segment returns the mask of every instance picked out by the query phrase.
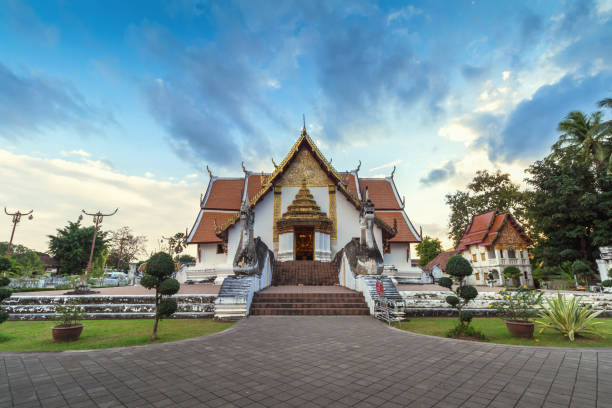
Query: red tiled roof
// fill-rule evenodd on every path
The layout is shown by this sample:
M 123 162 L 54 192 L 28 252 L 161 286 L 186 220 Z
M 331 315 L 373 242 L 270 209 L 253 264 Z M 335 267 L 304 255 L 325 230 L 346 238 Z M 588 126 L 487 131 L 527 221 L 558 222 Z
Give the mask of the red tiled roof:
M 527 243 L 531 243 L 531 241 L 526 235 L 520 226 L 509 212 L 503 213 L 499 213 L 495 211 L 491 211 L 474 216 L 471 223 L 467 228 L 456 249 L 459 250 L 465 250 L 471 245 L 476 245 L 481 244 L 487 246 L 493 244 L 497 238 L 503 226 L 509 221 Z
M 249 201 L 253 199 L 253 198 L 260 189 L 261 191 L 263 178 L 260 174 L 254 174 L 249 176 L 248 181 L 247 188 L 247 192 Z
M 234 213 L 209 211 L 203 213 L 202 217 L 192 238 L 189 243 L 218 243 L 223 241 L 215 234 L 215 226 L 214 222 L 216 218 L 217 225 L 221 225 L 234 215 Z
M 242 193 L 244 182 L 244 178 L 239 179 L 217 179 L 213 181 L 210 193 L 204 208 L 208 209 L 239 210 L 241 205 Z
M 362 198 L 365 197 L 365 189 L 368 188 L 369 197 L 377 210 L 400 210 L 401 207 L 397 200 L 390 182 L 385 179 L 360 179 L 359 182 L 360 185 Z
M 389 242 L 394 243 L 402 243 L 419 242 L 419 241 L 412 232 L 410 228 L 405 219 L 402 211 L 376 211 L 375 213 L 376 217 L 380 218 L 387 224 L 392 227 L 394 226 L 394 219 L 397 220 L 397 233 L 394 237 L 389 240 Z
M 354 196 L 358 198 L 359 197 L 358 195 L 356 183 L 355 176 L 353 173 L 349 172 L 342 172 L 344 173 L 340 173 L 340 175 L 343 180 L 347 184 L 347 188 Z
M 447 251 L 441 253 L 437 256 L 424 267 L 425 270 L 430 271 L 434 266 L 439 265 L 443 272 L 445 270 L 448 260 L 453 256 L 460 252 L 457 250 L 451 250 Z

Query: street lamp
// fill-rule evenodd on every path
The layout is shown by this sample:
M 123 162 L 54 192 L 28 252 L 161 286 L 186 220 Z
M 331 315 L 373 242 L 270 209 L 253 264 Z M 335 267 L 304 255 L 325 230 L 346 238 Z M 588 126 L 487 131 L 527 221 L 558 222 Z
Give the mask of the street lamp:
M 81 212 L 86 215 L 93 216 L 93 219 L 95 226 L 90 255 L 85 276 L 83 285 L 85 286 L 87 281 L 86 280 L 86 276 L 90 274 L 92 261 L 97 233 L 99 224 L 101 224 L 103 217 L 108 216 L 112 216 L 116 214 L 118 210 L 118 208 L 112 213 L 104 214 L 99 211 L 96 213 L 88 213 L 84 210 Z M 79 221 L 83 219 L 82 213 L 79 217 Z
M 4 210 L 7 215 L 12 216 L 12 222 L 13 224 L 12 231 L 9 243 L 7 247 L 6 253 L 6 257 L 8 257 L 10 253 L 11 248 L 15 230 L 16 226 L 20 221 L 22 216 L 28 216 L 28 219 L 31 220 L 33 219 L 33 214 L 32 216 L 33 210 L 30 211 L 26 213 L 20 213 L 22 212 L 18 211 L 15 213 L 9 213 L 6 208 L 4 206 Z

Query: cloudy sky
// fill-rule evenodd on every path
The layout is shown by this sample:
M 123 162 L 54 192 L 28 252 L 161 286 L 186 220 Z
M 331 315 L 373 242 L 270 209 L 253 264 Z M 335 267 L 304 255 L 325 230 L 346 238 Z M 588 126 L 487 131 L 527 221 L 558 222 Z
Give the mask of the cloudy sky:
M 15 241 L 45 251 L 48 234 L 78 217 L 80 209 L 110 211 L 119 206 L 119 213 L 103 223 L 108 230 L 125 225 L 148 237 L 151 250 L 161 236 L 190 228 L 209 177 L 203 169 L 207 164 L 216 175 L 240 176 L 242 159 L 249 170 L 272 170 L 271 157 L 280 162 L 298 136 L 304 113 L 309 132 L 338 170 L 354 169 L 360 159 L 362 177 L 388 175 L 396 164 L 396 181 L 401 194 L 405 195 L 407 215 L 428 234 L 445 239 L 448 214 L 443 195 L 465 186 L 477 169 L 501 169 L 522 183 L 525 166 L 546 154 L 556 137 L 556 124 L 571 110 L 595 111 L 597 101 L 612 94 L 612 0 L 496 2 L 490 1 L 383 2 L 307 1 L 118 1 L 92 2 L 52 0 L 26 2 L 1 0 L 0 19 L 0 205 L 23 210 L 35 209 L 35 219 L 20 223 Z M 11 218 L 4 216 L 0 240 L 9 239 Z

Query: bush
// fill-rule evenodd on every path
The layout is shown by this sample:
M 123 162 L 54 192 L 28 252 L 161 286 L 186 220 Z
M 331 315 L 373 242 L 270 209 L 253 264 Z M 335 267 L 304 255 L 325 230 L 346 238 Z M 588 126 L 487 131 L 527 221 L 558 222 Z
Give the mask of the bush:
M 457 286 L 456 290 L 454 291 L 455 295 L 447 296 L 446 301 L 450 306 L 458 310 L 459 321 L 457 326 L 447 334 L 451 337 L 455 337 L 460 333 L 466 334 L 470 323 L 472 319 L 472 313 L 462 310 L 471 300 L 477 297 L 478 293 L 475 287 L 464 284 L 464 278 L 472 274 L 472 267 L 466 259 L 457 254 L 449 259 L 447 263 L 446 272 L 453 278 L 443 277 L 438 280 L 439 285 L 451 290 L 454 282 Z M 480 338 L 478 335 L 474 337 Z
M 473 270 L 471 264 L 463 257 L 459 255 L 455 255 L 448 260 L 446 268 L 446 272 L 450 275 L 457 278 L 463 278 L 471 275 Z
M 456 338 L 460 336 L 464 336 L 486 341 L 488 340 L 487 336 L 479 330 L 471 326 L 465 326 L 458 324 L 453 328 L 449 330 L 446 334 L 447 337 L 452 338 Z
M 78 306 L 78 302 L 74 300 L 69 303 L 65 305 L 59 304 L 55 306 L 56 319 L 61 322 L 60 326 L 66 327 L 78 325 L 80 320 L 84 319 L 84 313 L 82 312 L 82 308 Z
M 520 277 L 521 273 L 519 268 L 515 266 L 509 266 L 505 268 L 504 267 L 503 273 L 504 277 L 510 279 L 512 279 Z
M 508 320 L 519 321 L 527 321 L 538 313 L 535 307 L 541 303 L 541 299 L 543 292 L 528 289 L 524 286 L 512 291 L 506 291 L 506 288 L 497 293 L 502 297 L 502 300 L 491 304 L 490 307 L 495 308 L 497 316 L 507 318 Z
M 609 279 L 607 280 L 602 281 L 601 285 L 604 287 L 612 287 L 612 280 Z
M 160 252 L 155 254 L 147 261 L 144 275 L 141 280 L 141 285 L 149 289 L 155 289 L 155 321 L 151 341 L 156 340 L 157 331 L 159 320 L 164 317 L 168 317 L 175 313 L 178 307 L 176 301 L 167 297 L 177 293 L 180 288 L 179 282 L 171 277 L 174 271 L 174 263 L 170 255 L 164 252 Z
M 577 298 L 571 295 L 566 299 L 565 295 L 558 294 L 556 298 L 546 299 L 547 305 L 543 305 L 543 309 L 538 316 L 542 319 L 535 322 L 544 327 L 540 331 L 545 327 L 557 330 L 573 342 L 576 335 L 592 335 L 601 336 L 602 334 L 598 327 L 601 322 L 594 321 L 596 317 L 601 314 L 604 310 L 594 311 L 589 307 L 581 306 Z
M 4 300 L 9 298 L 12 294 L 11 290 L 7 288 L 0 288 L 0 306 Z M 0 324 L 7 320 L 8 320 L 9 314 L 5 311 L 0 308 Z M 0 286 L 7 286 L 10 282 L 9 278 L 4 277 L 0 277 Z

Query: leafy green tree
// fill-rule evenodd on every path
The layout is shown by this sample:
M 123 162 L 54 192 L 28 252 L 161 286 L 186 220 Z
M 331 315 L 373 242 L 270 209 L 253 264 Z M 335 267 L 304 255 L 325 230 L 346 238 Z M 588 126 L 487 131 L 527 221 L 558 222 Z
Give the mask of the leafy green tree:
M 79 220 L 77 223 L 69 221 L 67 226 L 62 229 L 57 229 L 57 235 L 53 236 L 48 236 L 50 240 L 49 248 L 50 252 L 58 261 L 60 265 L 59 272 L 62 274 L 81 274 L 85 272 L 89 258 L 94 231 L 95 226 L 86 227 L 82 227 Z M 94 260 L 101 256 L 103 251 L 106 246 L 106 232 L 98 231 L 94 251 Z
M 10 282 L 9 278 L 0 275 L 0 306 L 4 300 L 8 298 L 12 295 L 12 291 L 6 287 Z M 10 315 L 0 307 L 0 324 L 7 320 Z M 0 271 L 2 271 L 2 266 L 0 263 Z M 5 262 L 4 266 L 8 265 Z
M 179 282 L 171 277 L 174 271 L 174 263 L 170 255 L 164 252 L 158 252 L 151 257 L 147 262 L 144 275 L 141 280 L 141 285 L 148 289 L 155 289 L 155 321 L 151 341 L 155 341 L 157 337 L 157 332 L 159 320 L 164 317 L 168 317 L 176 312 L 178 306 L 176 301 L 170 297 L 178 292 L 180 287 Z
M 572 263 L 571 267 L 572 273 L 584 283 L 588 287 L 592 278 L 594 277 L 595 271 L 591 268 L 589 264 L 581 260 L 577 260 Z
M 469 330 L 469 325 L 473 317 L 471 312 L 463 310 L 471 300 L 475 299 L 478 295 L 477 289 L 473 286 L 465 284 L 465 279 L 472 274 L 473 269 L 469 261 L 459 255 L 455 255 L 448 260 L 445 272 L 453 278 L 443 277 L 438 280 L 439 285 L 453 291 L 452 286 L 453 284 L 457 285 L 454 291 L 455 295 L 447 296 L 446 301 L 447 303 L 458 310 L 459 320 L 458 325 L 448 333 L 449 337 L 455 337 L 463 333 L 482 337 L 482 335 L 474 330 Z
M 527 207 L 527 215 L 535 245 L 533 253 L 537 261 L 543 261 L 543 266 L 556 266 L 565 260 L 559 255 L 565 250 L 570 249 L 580 253 L 582 259 L 592 263 L 597 252 L 594 236 L 601 242 L 612 242 L 612 230 L 606 227 L 610 224 L 609 215 L 611 210 L 604 204 L 612 198 L 609 194 L 598 189 L 594 173 L 589 163 L 579 160 L 574 160 L 571 155 L 560 157 L 553 154 L 531 165 L 527 170 L 529 176 L 526 180 L 532 189 Z
M 19 266 L 14 267 L 12 273 L 17 274 L 18 270 L 20 275 L 30 276 L 44 272 L 44 265 L 40 259 L 39 253 L 24 246 L 17 244 L 12 244 L 10 258 L 14 260 Z M 4 255 L 8 246 L 8 242 L 0 242 L 0 253 Z
M 425 236 L 420 243 L 416 246 L 416 250 L 419 257 L 419 265 L 424 266 L 432 260 L 441 253 L 443 252 L 442 247 L 441 241 L 436 238 L 432 238 L 428 236 Z
M 468 185 L 466 191 L 457 191 L 453 194 L 445 195 L 446 203 L 450 208 L 451 212 L 449 223 L 449 236 L 456 246 L 464 233 L 473 216 L 491 210 L 510 211 L 520 224 L 524 222 L 524 208 L 528 197 L 527 193 L 523 192 L 518 185 L 512 182 L 509 174 L 498 171 L 492 173 L 485 170 L 480 170 Z
M 194 263 L 196 262 L 196 258 L 193 256 L 188 254 L 184 254 L 179 256 L 178 255 L 175 257 L 175 261 L 180 263 L 183 264 L 187 264 Z

